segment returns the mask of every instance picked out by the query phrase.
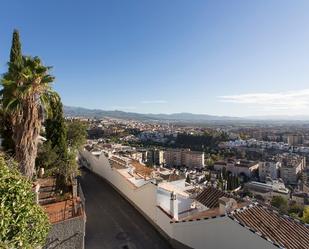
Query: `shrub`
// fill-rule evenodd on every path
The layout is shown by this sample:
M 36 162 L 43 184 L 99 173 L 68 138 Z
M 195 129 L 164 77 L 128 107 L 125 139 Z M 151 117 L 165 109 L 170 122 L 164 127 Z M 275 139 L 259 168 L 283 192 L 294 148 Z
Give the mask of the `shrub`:
M 288 203 L 286 199 L 281 196 L 274 196 L 271 201 L 271 205 L 277 208 L 282 213 L 286 214 L 288 210 Z
M 305 207 L 307 208 L 304 208 L 302 220 L 304 220 L 302 221 L 309 224 L 309 207 Z
M 21 248 L 25 249 L 36 248 L 44 243 L 50 227 L 47 215 L 41 207 L 35 203 L 35 195 L 33 191 L 31 182 L 21 175 L 17 169 L 16 165 L 14 162 L 4 159 L 3 155 L 0 155 L 0 248 Z

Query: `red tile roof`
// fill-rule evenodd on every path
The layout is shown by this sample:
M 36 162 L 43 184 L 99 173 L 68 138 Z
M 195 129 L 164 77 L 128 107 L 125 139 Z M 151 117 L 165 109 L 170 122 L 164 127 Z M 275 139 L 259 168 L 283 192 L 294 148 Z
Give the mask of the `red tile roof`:
M 126 161 L 124 161 L 124 160 L 114 156 L 113 156 L 110 158 L 114 161 L 115 161 L 120 164 L 125 165 L 126 165 Z
M 272 210 L 266 207 L 259 205 L 254 205 L 244 209 L 236 210 L 230 213 L 230 217 L 251 230 L 255 232 L 261 236 L 284 248 L 291 249 L 309 249 L 309 225 L 296 221 L 289 217 L 283 216 Z
M 131 160 L 131 165 L 135 168 L 135 172 L 138 174 L 143 176 L 144 177 L 150 177 L 150 176 L 153 171 L 153 169 L 148 167 L 144 165 L 143 165 L 136 160 Z
M 195 199 L 202 204 L 210 209 L 213 208 L 219 207 L 219 198 L 224 197 L 233 198 L 233 196 L 220 190 L 213 187 L 208 187 L 202 191 Z

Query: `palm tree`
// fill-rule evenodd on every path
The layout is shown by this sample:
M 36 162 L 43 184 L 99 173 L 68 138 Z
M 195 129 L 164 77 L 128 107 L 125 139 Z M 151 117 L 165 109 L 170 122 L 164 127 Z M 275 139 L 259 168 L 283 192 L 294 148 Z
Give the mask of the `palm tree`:
M 35 166 L 35 160 L 37 153 L 38 138 L 44 117 L 44 114 L 50 114 L 49 101 L 52 99 L 57 98 L 57 96 L 51 87 L 54 77 L 49 74 L 50 67 L 43 66 L 41 60 L 37 57 L 24 56 L 22 59 L 22 63 L 16 64 L 9 64 L 12 71 L 3 77 L 2 82 L 3 88 L 0 93 L 2 97 L 2 109 L 12 117 L 13 140 L 15 144 L 15 155 L 16 159 L 19 163 L 21 172 L 29 178 L 33 177 Z

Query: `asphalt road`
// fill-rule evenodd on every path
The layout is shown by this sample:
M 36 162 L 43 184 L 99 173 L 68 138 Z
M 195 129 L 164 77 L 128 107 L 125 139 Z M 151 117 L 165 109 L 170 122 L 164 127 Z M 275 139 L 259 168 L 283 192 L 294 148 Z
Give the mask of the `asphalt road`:
M 168 243 L 143 216 L 128 202 L 103 179 L 87 170 L 83 170 L 81 180 L 82 187 L 86 201 L 86 213 L 87 217 L 86 228 L 85 249 L 170 249 L 171 247 Z

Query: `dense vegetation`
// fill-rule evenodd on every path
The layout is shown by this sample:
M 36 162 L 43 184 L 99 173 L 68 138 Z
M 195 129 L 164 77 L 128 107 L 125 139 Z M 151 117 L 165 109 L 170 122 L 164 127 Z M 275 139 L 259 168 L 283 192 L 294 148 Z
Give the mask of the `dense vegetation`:
M 59 194 L 67 190 L 73 179 L 78 173 L 76 158 L 77 149 L 85 142 L 86 128 L 77 122 L 67 124 L 63 115 L 63 108 L 60 97 L 51 87 L 54 77 L 49 74 L 50 68 L 43 65 L 42 61 L 37 57 L 26 56 L 22 55 L 19 33 L 15 30 L 13 34 L 12 44 L 8 69 L 1 79 L 2 88 L 0 92 L 1 136 L 4 140 L 2 144 L 5 152 L 17 161 L 16 165 L 12 163 L 8 166 L 2 155 L 0 155 L 0 248 L 36 248 L 44 242 L 49 230 L 48 218 L 40 206 L 35 204 L 32 182 L 37 175 L 37 169 L 46 167 L 48 176 L 56 177 Z M 48 142 L 42 142 L 46 140 L 39 135 L 44 135 Z M 45 124 L 45 134 L 42 128 Z
M 46 171 L 47 175 L 54 175 L 57 180 L 57 188 L 65 191 L 72 181 L 72 178 L 78 175 L 78 167 L 75 159 L 76 155 L 76 151 L 81 145 L 85 143 L 86 133 L 86 127 L 79 122 L 75 121 L 72 123 L 66 123 L 63 113 L 63 106 L 61 101 L 54 101 L 56 102 L 51 101 L 52 116 L 45 121 L 45 136 L 48 141 L 40 146 L 36 163 L 37 168 L 43 167 Z
M 278 209 L 282 214 L 287 214 L 294 218 L 299 219 L 306 223 L 309 223 L 309 207 L 305 207 L 297 205 L 296 202 L 290 201 L 292 202 L 289 202 L 284 198 L 280 196 L 274 196 L 271 201 L 271 205 Z
M 15 163 L 11 160 L 8 161 L 4 159 L 3 155 L 0 155 L 0 248 L 17 248 L 30 249 L 35 248 L 45 242 L 45 237 L 46 237 L 49 229 L 49 225 L 47 216 L 41 207 L 35 203 L 35 196 L 32 190 L 32 183 L 20 174 Z
M 37 153 L 38 138 L 41 130 L 42 123 L 44 116 L 49 114 L 50 100 L 57 98 L 50 85 L 55 78 L 49 74 L 50 67 L 45 67 L 38 57 L 22 56 L 20 50 L 17 54 L 16 48 L 20 47 L 18 32 L 14 31 L 11 53 L 11 58 L 8 70 L 4 75 L 1 81 L 2 86 L 1 97 L 2 111 L 4 116 L 7 117 L 11 125 L 12 137 L 15 147 L 15 157 L 19 164 L 21 172 L 31 180 L 35 172 L 35 161 Z M 4 134 L 4 137 L 8 138 L 8 134 Z
M 209 133 L 211 132 L 205 132 L 204 134 L 200 135 L 194 135 L 188 134 L 182 133 L 184 134 L 178 134 L 177 138 L 174 144 L 175 147 L 186 148 L 190 148 L 191 150 L 202 151 L 209 151 L 210 149 L 217 148 L 220 142 L 226 141 L 228 140 L 228 136 L 226 133 L 222 132 L 215 132 Z
M 69 122 L 68 123 L 68 129 L 67 138 L 69 147 L 76 150 L 80 148 L 86 141 L 87 134 L 86 125 L 85 126 L 82 122 L 76 120 Z
M 219 187 L 225 190 L 231 191 L 234 190 L 240 186 L 240 177 L 237 176 L 232 174 L 229 172 L 224 168 L 219 172 L 217 176 Z

